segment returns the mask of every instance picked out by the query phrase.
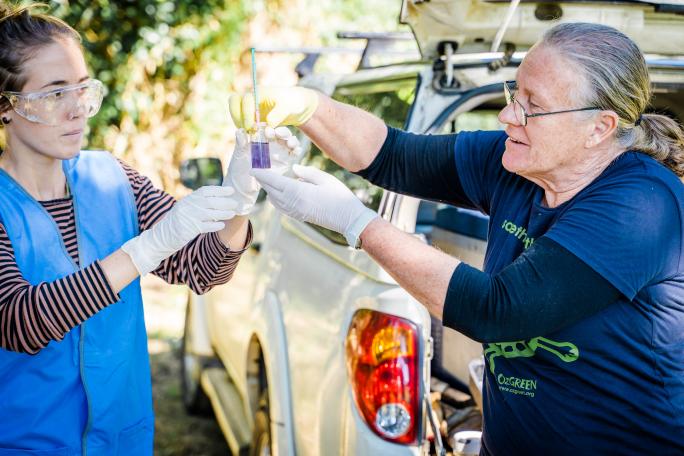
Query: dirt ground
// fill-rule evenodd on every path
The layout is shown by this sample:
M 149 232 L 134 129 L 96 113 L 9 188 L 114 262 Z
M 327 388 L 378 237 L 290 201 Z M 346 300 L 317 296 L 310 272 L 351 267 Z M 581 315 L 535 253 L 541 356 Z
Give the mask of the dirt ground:
M 171 286 L 156 278 L 149 275 L 142 282 L 151 363 L 154 407 L 156 416 L 155 435 L 155 456 L 222 456 L 231 454 L 223 435 L 214 417 L 193 417 L 186 414 L 181 397 L 180 368 L 180 344 L 183 328 L 186 294 L 186 287 Z

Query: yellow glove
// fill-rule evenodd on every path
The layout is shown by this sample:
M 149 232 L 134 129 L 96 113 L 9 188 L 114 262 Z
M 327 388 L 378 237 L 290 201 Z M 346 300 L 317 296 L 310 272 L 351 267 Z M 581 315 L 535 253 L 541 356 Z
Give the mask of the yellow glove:
M 280 126 L 299 126 L 309 120 L 313 115 L 318 105 L 318 94 L 314 90 L 301 87 L 277 88 L 265 87 L 259 90 L 260 120 L 265 122 L 272 128 Z M 229 106 L 231 117 L 238 128 L 243 128 L 249 131 L 254 130 L 255 114 L 255 104 L 252 92 L 243 95 L 231 94 L 229 101 Z

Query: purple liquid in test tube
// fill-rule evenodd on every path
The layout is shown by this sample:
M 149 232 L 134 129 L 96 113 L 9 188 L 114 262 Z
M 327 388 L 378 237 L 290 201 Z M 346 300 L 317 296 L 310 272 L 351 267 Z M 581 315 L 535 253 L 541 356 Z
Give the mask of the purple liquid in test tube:
M 271 167 L 270 160 L 269 146 L 268 142 L 259 142 L 253 141 L 251 144 L 251 162 L 252 168 L 259 168 L 257 169 L 269 168 Z
M 266 138 L 264 128 L 265 130 L 265 123 L 258 123 L 255 130 L 250 136 L 251 164 L 253 168 L 257 169 L 270 168 L 271 166 L 268 140 Z

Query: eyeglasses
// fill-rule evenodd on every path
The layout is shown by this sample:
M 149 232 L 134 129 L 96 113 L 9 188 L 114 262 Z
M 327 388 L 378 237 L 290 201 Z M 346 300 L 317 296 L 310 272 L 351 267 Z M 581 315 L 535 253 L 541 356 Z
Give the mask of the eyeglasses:
M 516 95 L 517 85 L 516 81 L 506 81 L 504 84 L 504 93 L 507 106 L 513 104 L 514 111 L 517 121 L 523 126 L 527 126 L 527 118 L 538 117 L 563 113 L 596 110 L 602 110 L 598 107 L 589 107 L 572 109 L 548 112 L 529 114 L 525 111 L 525 109 L 520 102 L 516 100 L 515 95 Z
M 7 98 L 14 111 L 19 115 L 30 121 L 46 125 L 55 126 L 64 121 L 67 114 L 71 115 L 80 110 L 86 118 L 93 117 L 99 111 L 104 95 L 104 85 L 98 80 L 93 79 L 82 83 L 62 87 L 52 90 L 40 92 L 0 92 L 0 96 Z

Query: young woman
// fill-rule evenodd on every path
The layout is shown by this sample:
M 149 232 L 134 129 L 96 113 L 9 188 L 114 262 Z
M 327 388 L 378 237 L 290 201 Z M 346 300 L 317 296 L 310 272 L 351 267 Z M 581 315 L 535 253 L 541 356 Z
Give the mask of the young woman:
M 247 175 L 249 159 L 244 140 L 239 141 L 223 186 L 203 187 L 176 203 L 170 195 L 153 187 L 150 180 L 105 152 L 79 151 L 87 119 L 98 112 L 103 96 L 103 84 L 89 77 L 77 31 L 56 18 L 36 12 L 33 7 L 10 8 L 0 2 L 0 118 L 6 137 L 6 148 L 0 155 L 0 379 L 0 455 L 152 454 L 153 418 L 149 363 L 139 277 L 150 271 L 170 283 L 185 283 L 198 294 L 228 281 L 251 237 L 247 215 L 255 202 L 259 186 Z M 297 146 L 296 140 L 281 132 L 278 139 L 292 150 Z

